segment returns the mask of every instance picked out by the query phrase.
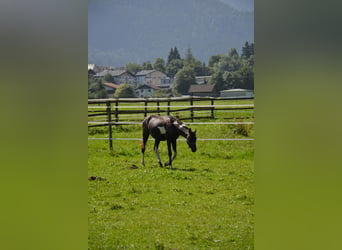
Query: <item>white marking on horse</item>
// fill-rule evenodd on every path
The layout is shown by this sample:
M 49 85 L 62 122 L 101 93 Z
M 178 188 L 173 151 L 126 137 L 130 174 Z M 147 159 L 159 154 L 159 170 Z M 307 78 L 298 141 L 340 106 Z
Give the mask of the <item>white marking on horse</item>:
M 178 125 L 180 128 L 184 127 L 188 127 L 184 124 L 177 123 L 179 122 L 177 120 L 176 122 L 175 120 L 174 125 Z
M 166 134 L 166 130 L 164 126 L 158 126 L 158 128 L 161 134 Z

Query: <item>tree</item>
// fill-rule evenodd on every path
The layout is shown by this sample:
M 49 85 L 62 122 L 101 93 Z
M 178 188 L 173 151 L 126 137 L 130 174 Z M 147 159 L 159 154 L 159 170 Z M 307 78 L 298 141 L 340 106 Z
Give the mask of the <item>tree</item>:
M 194 69 L 196 76 L 200 76 L 205 75 L 207 70 L 206 71 L 205 64 L 195 58 L 192 53 L 190 48 L 188 48 L 184 59 L 184 66 L 192 67 Z
M 88 98 L 91 99 L 96 99 L 107 98 L 108 96 L 107 92 L 103 85 L 102 84 L 101 80 L 96 80 L 94 81 L 88 81 Z
M 160 98 L 164 98 L 162 97 L 166 98 L 172 96 L 172 92 L 171 89 L 160 89 L 156 91 L 152 94 L 152 97 Z
M 215 84 L 217 91 L 223 88 L 227 89 L 238 88 L 250 89 L 254 89 L 254 45 L 246 42 L 243 47 L 242 54 L 240 58 L 235 48 L 230 49 L 227 55 L 216 55 L 211 57 L 209 61 L 209 65 L 211 65 L 210 70 L 212 74 L 211 83 Z
M 235 48 L 231 48 L 228 52 L 228 56 L 231 57 L 239 57 L 237 50 Z
M 215 87 L 216 91 L 220 91 L 225 89 L 226 88 L 225 84 L 226 85 L 224 80 L 223 77 L 223 73 L 221 72 L 217 72 L 212 76 L 211 81 L 211 83 L 215 85 Z
M 211 56 L 209 60 L 208 67 L 214 67 L 214 65 L 222 59 L 223 56 L 224 58 L 224 55 L 222 55 L 218 54 L 220 55 L 215 55 Z
M 232 72 L 238 70 L 241 66 L 241 61 L 239 57 L 235 56 L 229 57 L 231 56 L 224 55 L 226 56 L 222 56 L 220 60 L 215 65 L 216 69 L 217 67 L 219 71 L 224 72 L 222 71 L 227 71 Z
M 158 70 L 162 72 L 165 72 L 166 71 L 164 59 L 160 58 L 156 58 L 155 63 L 153 65 L 153 69 Z
M 194 63 L 195 59 L 193 56 L 190 48 L 188 48 L 184 59 L 185 64 L 189 65 Z
M 105 74 L 103 79 L 105 82 L 114 83 L 114 79 L 112 75 L 108 73 L 106 74 Z
M 153 67 L 150 61 L 146 61 L 148 62 L 144 62 L 142 67 L 144 71 L 145 70 L 152 70 L 153 68 Z
M 249 89 L 254 89 L 254 73 L 252 67 L 248 66 L 249 65 L 244 65 L 237 71 L 237 75 L 238 73 L 240 80 L 238 88 Z
M 173 59 L 177 59 L 181 60 L 180 54 L 179 53 L 177 47 L 176 48 L 175 46 L 174 51 Z
M 209 75 L 209 70 L 204 61 L 202 64 L 202 75 L 205 76 Z
M 251 56 L 254 55 L 254 45 L 253 43 L 249 44 L 248 41 L 246 41 L 244 46 L 242 48 L 242 52 L 241 57 L 245 59 L 247 59 Z
M 167 65 L 166 70 L 166 74 L 170 77 L 174 77 L 178 71 L 182 68 L 183 68 L 183 64 L 184 65 L 182 60 L 178 59 L 175 59 L 171 61 L 169 65 Z
M 117 89 L 114 95 L 114 97 L 119 98 L 131 98 L 135 97 L 135 92 L 132 86 L 128 84 L 121 84 Z
M 169 53 L 167 61 L 167 65 L 169 65 L 170 64 L 172 60 L 181 60 L 180 54 L 179 53 L 177 47 L 174 47 L 173 49 L 172 47 Z
M 191 84 L 196 84 L 195 72 L 193 68 L 189 67 L 185 67 L 180 70 L 177 73 L 175 77 L 176 79 L 174 84 L 174 88 L 176 91 L 177 92 L 181 94 L 187 94 Z
M 174 58 L 174 52 L 172 47 L 169 53 L 167 61 L 167 65 L 171 64 L 170 63 Z
M 254 56 L 254 43 L 251 43 L 250 46 L 250 50 L 251 56 Z
M 134 74 L 135 74 L 140 71 L 142 70 L 142 66 L 138 64 L 134 63 L 127 63 L 126 66 L 126 70 Z

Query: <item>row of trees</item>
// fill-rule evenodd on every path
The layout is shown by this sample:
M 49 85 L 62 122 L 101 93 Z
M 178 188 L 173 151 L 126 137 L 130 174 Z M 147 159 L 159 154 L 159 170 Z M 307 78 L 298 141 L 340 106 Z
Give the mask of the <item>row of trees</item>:
M 254 89 L 254 44 L 246 42 L 242 49 L 242 53 L 240 57 L 237 52 L 235 48 L 230 49 L 227 55 L 216 55 L 211 57 L 209 61 L 209 67 L 211 71 L 212 78 L 211 79 L 211 83 L 215 84 L 217 90 L 230 89 L 237 88 L 250 89 Z
M 182 61 L 182 67 L 179 67 L 175 75 L 176 81 L 175 79 L 174 89 L 179 93 L 186 94 L 191 84 L 195 84 L 196 81 L 195 76 L 205 76 L 210 75 L 212 77 L 209 83 L 215 85 L 215 90 L 218 91 L 226 89 L 240 88 L 245 89 L 254 89 L 254 43 L 249 44 L 246 40 L 245 44 L 242 48 L 242 52 L 240 57 L 235 47 L 230 49 L 227 54 L 220 54 L 211 56 L 209 60 L 208 66 L 193 57 L 190 48 L 187 51 L 184 59 L 174 59 L 178 66 Z M 170 61 L 171 66 L 173 61 Z
M 170 78 L 175 78 L 173 92 L 173 94 L 187 94 L 191 84 L 196 84 L 196 76 L 212 76 L 209 83 L 215 85 L 216 91 L 235 88 L 254 89 L 254 44 L 246 41 L 242 49 L 241 57 L 235 48 L 231 48 L 227 54 L 220 54 L 211 56 L 207 65 L 194 57 L 190 48 L 188 48 L 184 57 L 182 59 L 179 53 L 177 47 L 171 48 L 166 61 L 162 58 L 156 58 L 154 63 L 148 61 L 143 63 L 142 65 L 134 63 L 127 63 L 125 67 L 129 71 L 134 74 L 142 70 L 150 70 L 154 69 L 163 72 Z M 88 81 L 88 89 L 89 95 L 93 98 L 106 98 L 106 93 L 100 81 Z M 106 76 L 105 81 L 112 82 L 111 76 Z M 171 91 L 167 91 L 168 96 Z

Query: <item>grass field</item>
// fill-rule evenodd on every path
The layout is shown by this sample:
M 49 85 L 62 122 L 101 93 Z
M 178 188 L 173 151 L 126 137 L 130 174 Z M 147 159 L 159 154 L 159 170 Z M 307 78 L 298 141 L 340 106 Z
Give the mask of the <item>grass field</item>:
M 145 157 L 145 168 L 141 164 L 140 141 L 113 141 L 114 152 L 110 154 L 107 141 L 89 140 L 88 167 L 88 174 L 99 178 L 88 181 L 89 193 L 89 223 L 89 249 L 253 249 L 254 205 L 254 141 L 197 141 L 197 153 L 192 153 L 184 141 L 178 141 L 178 154 L 173 164 L 174 170 L 159 167 L 153 151 L 153 140 L 148 141 Z M 191 129 L 197 129 L 198 138 L 247 138 L 240 134 L 239 125 L 192 125 Z M 141 127 L 137 125 L 113 127 L 115 137 L 122 138 L 141 138 Z M 91 137 L 106 137 L 106 128 L 95 128 L 90 130 Z M 163 163 L 167 160 L 166 142 L 161 142 L 160 153 Z M 254 130 L 252 125 L 244 125 L 244 129 L 249 133 L 249 137 L 253 137 Z

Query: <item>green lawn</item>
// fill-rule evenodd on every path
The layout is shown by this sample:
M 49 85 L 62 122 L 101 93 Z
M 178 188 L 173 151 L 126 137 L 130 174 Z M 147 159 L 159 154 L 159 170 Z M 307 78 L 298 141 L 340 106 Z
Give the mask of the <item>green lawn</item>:
M 145 157 L 145 168 L 141 164 L 140 141 L 113 141 L 114 153 L 109 153 L 107 141 L 89 140 L 88 169 L 89 176 L 96 176 L 104 179 L 88 180 L 89 194 L 89 249 L 253 249 L 254 205 L 254 141 L 197 141 L 197 153 L 191 152 L 184 141 L 178 141 L 178 154 L 173 164 L 174 170 L 159 167 L 155 156 L 152 150 L 153 140 L 148 141 Z M 246 138 L 238 132 L 238 125 L 192 125 L 191 129 L 197 129 L 198 138 Z M 141 138 L 141 125 L 114 127 L 113 135 L 118 138 Z M 91 128 L 89 137 L 107 137 L 107 128 Z M 164 163 L 167 159 L 166 142 L 160 142 L 160 155 Z M 249 132 L 249 137 L 254 135 L 253 125 L 244 125 L 244 129 Z

